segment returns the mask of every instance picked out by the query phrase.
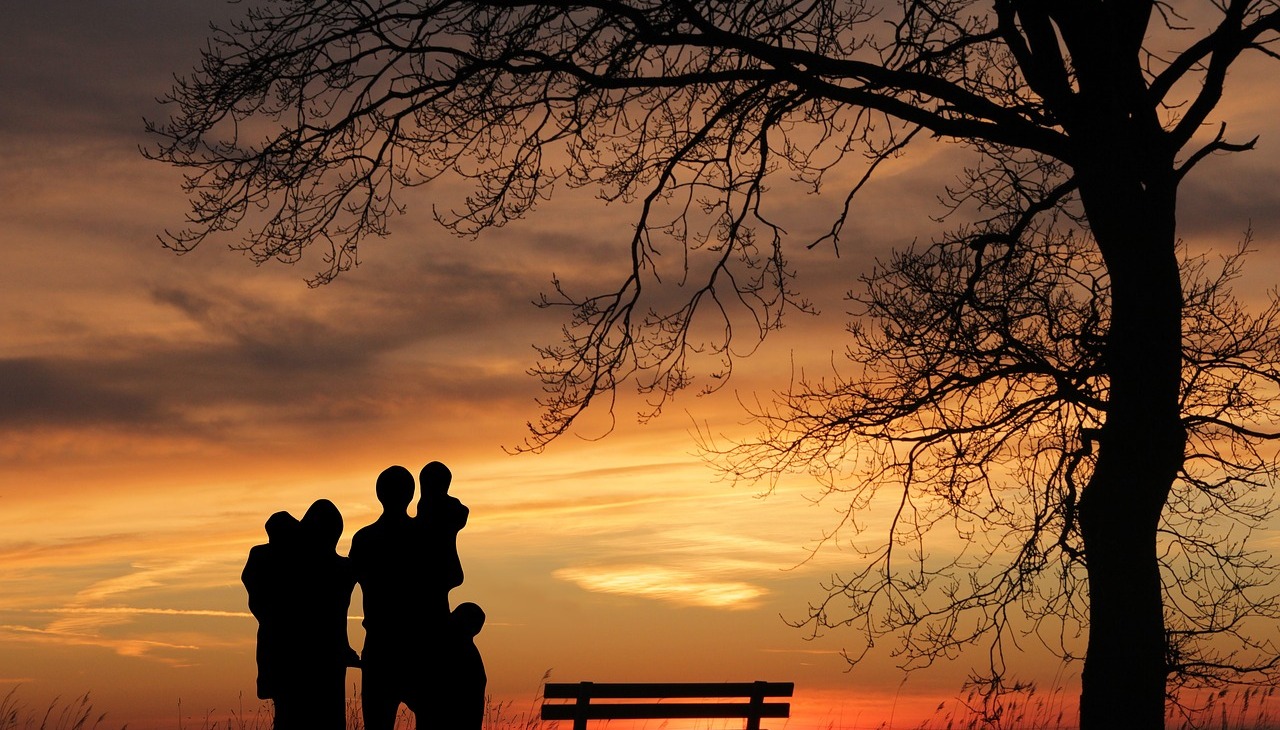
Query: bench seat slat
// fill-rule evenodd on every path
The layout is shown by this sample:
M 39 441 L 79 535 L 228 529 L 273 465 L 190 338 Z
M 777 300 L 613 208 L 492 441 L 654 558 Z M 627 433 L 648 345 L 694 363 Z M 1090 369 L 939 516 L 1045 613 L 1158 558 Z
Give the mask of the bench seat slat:
M 644 698 L 680 698 L 751 697 L 759 692 L 763 697 L 791 697 L 794 690 L 794 682 L 727 682 L 723 683 L 591 683 L 584 686 L 590 687 L 590 696 L 593 700 L 599 698 L 637 699 Z M 576 699 L 583 693 L 584 683 L 546 683 L 543 698 L 552 699 Z
M 767 703 L 756 705 L 746 703 L 609 703 L 582 705 L 573 704 L 544 705 L 542 709 L 542 720 L 605 719 L 675 719 L 757 717 L 766 718 L 789 718 L 789 704 Z

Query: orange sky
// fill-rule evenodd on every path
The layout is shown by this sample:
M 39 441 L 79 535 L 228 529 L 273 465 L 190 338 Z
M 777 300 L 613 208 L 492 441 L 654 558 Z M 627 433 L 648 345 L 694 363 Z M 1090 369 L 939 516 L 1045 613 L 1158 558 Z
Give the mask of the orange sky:
M 823 595 L 818 585 L 852 558 L 836 549 L 808 556 L 840 505 L 810 503 L 817 488 L 802 477 L 784 479 L 774 495 L 722 482 L 697 456 L 692 431 L 743 434 L 738 398 L 782 386 L 793 367 L 824 368 L 843 342 L 842 294 L 876 255 L 934 232 L 935 197 L 959 170 L 957 148 L 933 144 L 888 170 L 863 198 L 855 238 L 841 253 L 793 247 L 800 287 L 826 315 L 793 322 L 738 370 L 729 389 L 711 398 L 681 397 L 658 421 L 639 427 L 624 403 L 615 432 L 599 441 L 569 436 L 540 455 L 506 456 L 537 414 L 532 345 L 555 341 L 559 315 L 530 305 L 554 274 L 584 287 L 616 278 L 633 210 L 603 207 L 588 194 L 562 195 L 529 220 L 472 242 L 453 239 L 430 223 L 429 203 L 457 191 L 421 189 L 389 238 L 365 246 L 361 267 L 318 291 L 302 284 L 320 263 L 259 267 L 214 244 L 180 258 L 160 248 L 154 234 L 179 223 L 185 208 L 177 172 L 140 158 L 142 116 L 160 114 L 153 100 L 194 63 L 208 22 L 229 12 L 221 2 L 13 2 L 0 11 L 0 160 L 0 566 L 0 696 L 12 685 L 32 705 L 89 692 L 110 726 L 166 729 L 254 706 L 253 623 L 238 575 L 269 514 L 283 508 L 300 515 L 313 498 L 329 497 L 346 515 L 345 539 L 377 514 L 372 481 L 384 466 L 442 460 L 455 471 L 454 491 L 472 510 L 460 543 L 467 579 L 453 599 L 480 602 L 490 617 L 480 640 L 494 695 L 526 711 L 546 671 L 557 681 L 795 680 L 797 716 L 773 728 L 868 727 L 923 718 L 956 694 L 976 655 L 903 678 L 885 646 L 847 673 L 838 633 L 814 641 L 786 624 Z M 1275 285 L 1280 235 L 1280 130 L 1273 70 L 1242 69 L 1228 99 L 1238 136 L 1262 135 L 1257 153 L 1212 161 L 1184 187 L 1181 229 L 1193 245 L 1230 247 L 1250 223 L 1259 249 L 1246 276 L 1256 291 Z M 777 213 L 801 244 L 823 226 L 840 196 L 805 197 L 783 185 L 776 193 Z M 1028 649 L 1018 672 L 1069 698 L 1079 666 L 1063 668 Z M 579 434 L 599 436 L 607 420 L 598 412 Z M 1261 544 L 1280 546 L 1275 530 Z

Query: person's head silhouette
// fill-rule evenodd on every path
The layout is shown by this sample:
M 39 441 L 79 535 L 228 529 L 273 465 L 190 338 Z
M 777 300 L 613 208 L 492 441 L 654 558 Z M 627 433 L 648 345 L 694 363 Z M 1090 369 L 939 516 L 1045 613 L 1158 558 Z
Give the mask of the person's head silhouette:
M 412 499 L 415 485 L 412 473 L 403 466 L 393 465 L 383 470 L 379 475 L 376 482 L 376 494 L 386 513 L 398 513 L 405 512 Z
M 278 511 L 270 516 L 265 524 L 265 528 L 269 543 L 277 544 L 287 543 L 297 536 L 300 523 L 293 515 L 286 511 Z
M 485 613 L 477 604 L 470 602 L 464 602 L 454 608 L 450 617 L 453 629 L 461 636 L 474 637 L 481 631 L 486 618 Z
M 312 503 L 302 518 L 301 524 L 310 542 L 318 546 L 330 549 L 335 548 L 343 530 L 343 519 L 337 507 L 330 501 L 326 499 L 319 499 Z
M 452 477 L 451 472 L 446 465 L 438 461 L 432 461 L 424 466 L 420 472 L 419 481 L 423 497 L 445 495 L 450 487 Z

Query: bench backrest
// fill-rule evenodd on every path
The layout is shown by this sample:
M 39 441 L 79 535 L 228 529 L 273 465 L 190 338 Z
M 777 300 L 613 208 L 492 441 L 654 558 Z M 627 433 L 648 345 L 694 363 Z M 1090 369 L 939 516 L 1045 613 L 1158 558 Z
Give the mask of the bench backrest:
M 575 700 L 570 703 L 543 703 L 541 713 L 542 720 L 574 720 L 574 730 L 586 730 L 587 720 L 726 718 L 745 718 L 747 730 L 760 730 L 760 718 L 789 718 L 790 704 L 785 702 L 764 702 L 767 697 L 791 697 L 795 683 L 757 681 L 733 683 L 546 683 L 543 700 Z M 616 700 L 679 700 L 674 702 L 620 702 Z M 704 701 L 713 700 L 742 699 L 742 702 Z

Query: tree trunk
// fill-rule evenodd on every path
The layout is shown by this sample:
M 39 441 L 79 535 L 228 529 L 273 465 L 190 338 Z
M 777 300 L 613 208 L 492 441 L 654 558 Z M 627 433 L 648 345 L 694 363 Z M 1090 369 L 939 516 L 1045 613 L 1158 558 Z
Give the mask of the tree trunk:
M 1167 673 L 1166 641 L 1156 540 L 1160 515 L 1183 461 L 1185 442 L 1179 407 L 1181 371 L 1181 286 L 1175 243 L 1176 180 L 1169 168 L 1157 175 L 1139 165 L 1126 166 L 1121 149 L 1099 153 L 1092 171 L 1077 169 L 1086 213 L 1110 274 L 1112 312 L 1105 356 L 1110 385 L 1106 422 L 1099 438 L 1096 469 L 1080 498 L 1079 514 L 1089 585 L 1090 614 L 1089 637 L 1083 672 L 1080 717 L 1082 730 L 1108 728 L 1163 729 Z

